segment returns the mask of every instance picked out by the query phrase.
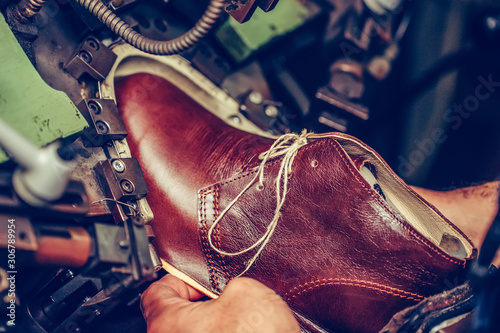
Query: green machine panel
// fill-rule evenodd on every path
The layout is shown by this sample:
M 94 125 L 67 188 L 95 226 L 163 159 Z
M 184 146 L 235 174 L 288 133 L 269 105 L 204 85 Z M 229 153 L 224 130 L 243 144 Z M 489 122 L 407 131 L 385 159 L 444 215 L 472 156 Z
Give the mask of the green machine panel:
M 56 91 L 45 83 L 27 57 L 8 26 L 2 14 L 0 15 L 0 117 L 37 146 L 43 146 L 59 138 L 63 138 L 77 133 L 87 126 L 87 122 L 66 94 L 60 91 Z M 4 162 L 10 158 L 0 148 L 0 163 Z
M 241 62 L 273 40 L 294 30 L 313 18 L 321 12 L 319 6 L 309 1 L 297 0 L 281 0 L 272 11 L 265 13 L 258 7 L 250 20 L 242 24 L 231 18 L 222 24 L 216 32 L 216 36 L 222 46 L 230 54 L 234 61 Z

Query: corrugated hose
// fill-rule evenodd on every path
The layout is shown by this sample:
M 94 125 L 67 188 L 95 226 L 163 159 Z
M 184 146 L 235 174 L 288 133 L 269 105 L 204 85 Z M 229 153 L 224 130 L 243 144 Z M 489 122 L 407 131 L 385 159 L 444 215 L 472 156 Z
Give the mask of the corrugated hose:
M 172 40 L 166 41 L 160 41 L 151 39 L 144 36 L 137 32 L 120 18 L 100 0 L 73 0 L 90 12 L 106 26 L 128 43 L 140 50 L 151 54 L 160 55 L 171 55 L 180 53 L 192 47 L 209 32 L 216 22 L 223 10 L 227 0 L 211 0 L 206 10 L 194 27 L 182 35 Z M 22 0 L 18 6 L 18 12 L 23 18 L 28 19 L 36 14 L 48 0 Z

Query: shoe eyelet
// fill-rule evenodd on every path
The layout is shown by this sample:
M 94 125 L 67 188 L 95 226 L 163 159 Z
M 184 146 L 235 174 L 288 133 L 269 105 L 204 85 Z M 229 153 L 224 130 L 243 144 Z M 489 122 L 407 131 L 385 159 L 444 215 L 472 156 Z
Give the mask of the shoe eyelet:
M 256 188 L 258 191 L 262 191 L 264 189 L 264 185 L 262 184 L 258 184 Z
M 312 160 L 311 163 L 311 167 L 316 168 L 318 166 L 319 162 L 316 160 Z

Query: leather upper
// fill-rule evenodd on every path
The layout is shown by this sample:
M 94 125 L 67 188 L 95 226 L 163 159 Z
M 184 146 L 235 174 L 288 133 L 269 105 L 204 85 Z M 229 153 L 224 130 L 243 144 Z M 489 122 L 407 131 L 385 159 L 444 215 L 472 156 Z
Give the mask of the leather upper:
M 257 260 L 245 275 L 261 281 L 282 296 L 296 313 L 304 331 L 315 332 L 332 331 L 375 332 L 381 329 L 395 313 L 445 289 L 463 279 L 466 265 L 473 255 L 470 251 L 467 259 L 459 259 L 449 254 L 415 228 L 384 195 L 374 190 L 359 172 L 361 166 L 372 164 L 361 155 L 348 154 L 342 140 L 358 141 L 345 135 L 333 135 L 329 138 L 315 140 L 299 150 L 293 164 L 285 203 L 281 210 L 282 216 L 272 237 Z M 117 102 L 129 134 L 127 139 L 133 155 L 140 161 L 149 189 L 148 200 L 155 217 L 152 225 L 156 236 L 154 244 L 161 258 L 215 294 L 220 293 L 229 280 L 241 273 L 254 252 L 234 257 L 220 255 L 208 244 L 208 230 L 219 214 L 240 192 L 254 176 L 260 161 L 257 156 L 271 147 L 273 140 L 234 129 L 200 106 L 171 83 L 158 77 L 156 86 L 146 89 L 138 84 L 150 74 L 136 74 L 116 82 Z M 276 157 L 266 165 L 264 188 L 259 188 L 256 183 L 237 201 L 216 227 L 213 234 L 214 245 L 225 251 L 236 252 L 251 245 L 261 237 L 273 216 L 276 205 L 275 180 L 282 160 Z M 470 242 L 462 233 L 402 183 L 398 191 L 427 209 L 464 243 Z

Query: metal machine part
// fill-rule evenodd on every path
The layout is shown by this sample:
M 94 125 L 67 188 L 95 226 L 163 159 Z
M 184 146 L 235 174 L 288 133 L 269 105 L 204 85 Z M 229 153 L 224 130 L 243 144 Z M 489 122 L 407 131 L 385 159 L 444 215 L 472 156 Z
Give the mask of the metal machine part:
M 345 9 L 346 16 L 345 27 L 339 27 L 340 48 L 341 53 L 334 57 L 330 67 L 330 74 L 326 85 L 318 89 L 315 95 L 317 103 L 312 104 L 320 110 L 317 121 L 335 130 L 347 131 L 356 133 L 356 128 L 363 128 L 363 124 L 369 119 L 369 107 L 372 97 L 369 92 L 370 88 L 368 75 L 379 81 L 384 80 L 392 70 L 392 64 L 398 53 L 398 44 L 404 34 L 410 17 L 404 11 L 403 1 L 385 1 L 371 0 L 362 2 L 356 1 L 352 2 L 351 6 Z
M 364 0 L 364 2 L 368 8 L 374 12 L 375 13 L 382 15 L 388 12 L 394 11 L 398 9 L 401 5 L 403 2 L 403 0 Z
M 210 31 L 221 13 L 227 0 L 211 0 L 206 11 L 194 27 L 183 35 L 171 41 L 159 41 L 150 39 L 137 32 L 119 17 L 100 0 L 75 0 L 76 4 L 81 6 L 90 12 L 99 20 L 116 34 L 135 47 L 145 52 L 160 55 L 169 55 L 181 53 L 194 45 Z M 24 0 L 19 3 L 14 12 L 17 18 L 22 22 L 27 22 L 41 10 L 42 6 L 49 0 Z M 86 55 L 83 60 L 88 59 Z
M 111 140 L 121 140 L 125 138 L 127 134 L 126 130 L 115 103 L 113 100 L 97 99 L 85 99 L 77 106 L 88 122 L 90 127 L 84 131 L 84 135 L 82 138 L 84 145 L 88 146 L 97 147 L 101 146 Z
M 279 0 L 227 0 L 228 3 L 225 9 L 234 19 L 240 23 L 243 23 L 249 20 L 252 16 L 257 8 L 260 7 L 264 12 L 268 12 L 274 9 Z
M 72 225 L 42 224 L 38 222 L 33 223 L 29 218 L 16 218 L 16 231 L 18 238 L 16 245 L 18 261 L 18 265 L 37 265 L 42 266 L 49 265 L 57 267 L 83 267 L 87 262 L 91 256 L 92 246 L 92 239 L 89 233 L 85 228 Z M 0 234 L 0 248 L 7 248 L 8 240 L 8 235 L 3 228 Z M 10 217 L 1 213 L 0 217 L 7 221 Z
M 282 103 L 274 101 L 265 100 L 260 92 L 256 91 L 251 91 L 243 96 L 242 95 L 240 109 L 241 113 L 253 123 L 260 127 L 262 129 L 274 134 L 290 132 L 290 126 L 286 117 L 286 112 Z
M 71 173 L 75 166 L 75 162 L 70 159 L 63 159 L 59 153 L 61 145 L 57 142 L 43 148 L 38 149 L 30 142 L 16 131 L 11 128 L 7 123 L 0 119 L 0 146 L 6 150 L 19 165 L 13 176 L 13 185 L 17 193 L 23 200 L 32 205 L 37 206 L 43 206 L 48 204 L 61 198 L 67 187 Z
M 95 240 L 94 254 L 85 267 L 77 271 L 67 270 L 62 271 L 50 281 L 28 305 L 28 311 L 32 320 L 40 327 L 42 332 L 57 332 L 71 325 L 78 331 L 83 330 L 94 322 L 96 318 L 108 312 L 121 303 L 132 300 L 138 295 L 133 292 L 145 282 L 156 277 L 155 266 L 152 262 L 147 238 L 144 232 L 144 222 L 140 216 L 134 216 L 127 219 L 121 227 L 108 224 L 94 223 L 92 229 Z M 95 316 L 89 321 L 89 309 Z
M 80 45 L 75 51 L 71 59 L 63 68 L 76 79 L 80 79 L 83 74 L 87 74 L 96 80 L 103 80 L 109 72 L 116 58 L 116 55 L 99 41 L 95 37 L 89 36 Z

